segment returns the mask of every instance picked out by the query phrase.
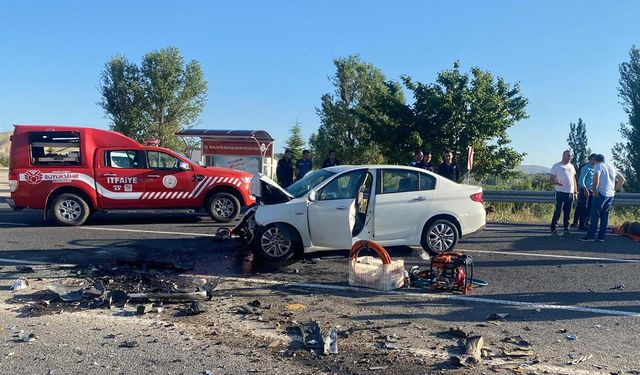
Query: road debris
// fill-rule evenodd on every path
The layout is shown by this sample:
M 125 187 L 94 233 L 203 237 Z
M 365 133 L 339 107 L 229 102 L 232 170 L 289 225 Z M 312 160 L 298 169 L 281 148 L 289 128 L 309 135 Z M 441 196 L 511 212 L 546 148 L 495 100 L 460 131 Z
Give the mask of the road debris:
M 167 293 L 163 292 L 157 293 L 129 293 L 128 298 L 132 301 L 151 301 L 174 302 L 184 302 L 199 301 L 207 299 L 207 295 L 205 291 L 200 291 L 198 292 L 185 292 Z
M 467 333 L 462 330 L 462 328 L 458 327 L 450 327 L 448 332 L 446 332 L 448 335 L 459 338 L 463 339 L 467 337 L 468 335 Z
M 188 316 L 197 315 L 203 313 L 207 311 L 207 308 L 202 304 L 198 302 L 194 301 L 189 305 L 185 307 L 183 307 L 180 311 L 182 315 Z
M 11 290 L 15 292 L 16 291 L 25 289 L 29 287 L 29 283 L 27 279 L 23 277 L 19 277 L 13 284 L 12 283 Z
M 35 341 L 37 337 L 36 336 L 34 333 L 28 333 L 28 334 L 21 337 L 21 341 L 24 342 L 30 342 Z
M 573 360 L 567 362 L 568 365 L 574 365 L 585 361 L 592 358 L 593 356 L 593 354 L 589 354 L 589 355 L 582 356 L 578 358 L 570 358 Z
M 504 320 L 511 315 L 508 313 L 491 313 L 493 314 L 489 314 L 486 318 L 486 320 L 491 321 L 497 321 Z
M 291 303 L 293 304 L 288 304 L 285 306 L 285 310 L 290 311 L 296 311 L 301 310 L 306 308 L 306 306 L 302 304 L 298 303 Z
M 624 284 L 620 284 L 620 285 L 615 286 L 609 289 L 612 290 L 624 290 L 626 288 Z
M 134 348 L 139 346 L 138 342 L 134 340 L 124 340 L 119 346 L 119 347 L 126 348 Z
M 566 338 L 571 341 L 573 341 L 577 340 L 577 335 L 575 334 L 569 334 L 571 335 L 567 335 Z
M 452 363 L 458 366 L 469 366 L 478 364 L 481 360 L 483 351 L 484 344 L 484 340 L 483 336 L 472 336 L 465 339 L 464 349 L 464 353 L 459 355 L 455 355 L 451 357 Z
M 324 344 L 322 336 L 320 327 L 317 322 L 310 322 L 308 323 L 304 323 L 297 326 L 301 333 L 302 337 L 302 341 L 306 348 L 311 349 L 324 349 Z
M 369 371 L 373 371 L 384 370 L 388 368 L 388 366 L 372 366 L 374 367 L 369 367 L 368 369 Z
M 33 268 L 29 266 L 24 266 L 20 265 L 15 267 L 17 272 L 24 273 L 33 273 L 34 271 L 34 269 Z
M 338 335 L 337 328 L 334 327 L 330 329 L 330 330 L 324 338 L 324 353 L 325 355 L 334 354 L 338 354 L 337 343 L 337 339 Z
M 524 339 L 520 336 L 516 336 L 510 336 L 503 339 L 502 342 L 507 343 L 513 344 L 519 346 L 526 347 L 530 347 L 531 343 Z

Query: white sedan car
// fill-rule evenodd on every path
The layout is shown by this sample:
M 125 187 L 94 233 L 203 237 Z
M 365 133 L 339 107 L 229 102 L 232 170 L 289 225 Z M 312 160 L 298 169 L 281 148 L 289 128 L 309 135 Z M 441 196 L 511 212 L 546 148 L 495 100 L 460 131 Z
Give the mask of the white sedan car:
M 383 246 L 421 246 L 431 254 L 452 250 L 460 238 L 482 230 L 487 222 L 482 197 L 482 188 L 477 186 L 460 185 L 428 171 L 412 167 L 384 165 L 365 166 L 335 166 L 311 172 L 285 190 L 265 176 L 257 176 L 253 179 L 251 188 L 259 203 L 250 224 L 253 233 L 256 255 L 270 261 L 285 261 L 300 252 L 306 253 L 326 250 L 349 249 L 358 240 L 372 240 Z

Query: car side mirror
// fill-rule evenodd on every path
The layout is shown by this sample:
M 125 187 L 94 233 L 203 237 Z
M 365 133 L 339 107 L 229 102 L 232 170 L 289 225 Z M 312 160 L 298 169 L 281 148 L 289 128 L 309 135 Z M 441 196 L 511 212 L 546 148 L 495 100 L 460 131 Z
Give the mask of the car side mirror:
M 184 170 L 190 170 L 191 168 L 189 164 L 185 162 L 181 161 L 178 165 L 179 169 Z
M 318 192 L 315 190 L 311 190 L 308 197 L 309 201 L 315 201 L 317 200 L 317 196 Z

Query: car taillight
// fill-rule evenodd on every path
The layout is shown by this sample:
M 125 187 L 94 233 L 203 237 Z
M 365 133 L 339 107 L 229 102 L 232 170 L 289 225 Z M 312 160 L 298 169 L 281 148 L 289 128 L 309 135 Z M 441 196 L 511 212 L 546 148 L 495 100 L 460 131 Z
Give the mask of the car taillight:
M 483 193 L 481 192 L 473 194 L 470 197 L 471 200 L 476 202 L 483 203 Z
M 8 175 L 9 185 L 9 189 L 11 193 L 15 192 L 18 186 L 18 175 L 14 172 L 10 171 Z

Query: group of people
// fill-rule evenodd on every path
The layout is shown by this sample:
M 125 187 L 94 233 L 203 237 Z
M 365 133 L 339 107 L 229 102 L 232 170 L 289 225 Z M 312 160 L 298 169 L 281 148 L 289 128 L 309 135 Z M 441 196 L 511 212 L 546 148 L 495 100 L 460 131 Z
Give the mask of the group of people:
M 302 157 L 296 161 L 293 160 L 293 154 L 290 149 L 286 149 L 282 158 L 277 162 L 276 174 L 278 182 L 283 188 L 287 188 L 295 181 L 302 178 L 305 174 L 312 170 L 312 164 L 311 155 L 309 150 L 303 150 Z M 432 153 L 427 151 L 415 150 L 414 159 L 409 165 L 415 167 L 424 169 L 438 174 L 455 182 L 458 182 L 460 178 L 460 171 L 453 159 L 453 153 L 449 150 L 445 150 L 442 155 L 443 162 L 436 167 L 432 163 Z M 329 150 L 327 157 L 323 162 L 321 168 L 325 168 L 341 164 L 337 158 L 337 154 L 335 150 Z
M 563 214 L 563 235 L 568 236 L 570 227 L 576 227 L 580 230 L 587 231 L 587 235 L 579 240 L 584 241 L 604 241 L 608 224 L 609 213 L 615 194 L 625 183 L 625 178 L 611 165 L 606 163 L 603 154 L 591 154 L 587 163 L 581 167 L 579 176 L 571 162 L 572 156 L 571 151 L 567 150 L 563 152 L 561 161 L 553 165 L 550 172 L 550 179 L 555 188 L 555 208 L 551 223 L 551 236 L 559 236 L 557 231 L 558 223 L 561 213 Z M 573 201 L 578 200 L 572 224 L 570 226 L 570 217 Z
M 424 169 L 438 174 L 455 182 L 458 182 L 460 178 L 460 172 L 458 167 L 453 160 L 453 153 L 449 150 L 445 150 L 442 155 L 443 162 L 436 169 L 431 162 L 432 158 L 432 154 L 428 151 L 416 150 L 414 156 L 414 160 L 410 162 L 410 166 Z
M 310 150 L 305 149 L 302 153 L 302 158 L 301 158 L 294 162 L 293 159 L 293 154 L 290 149 L 286 149 L 283 157 L 278 162 L 276 170 L 276 174 L 278 182 L 285 189 L 289 186 L 296 180 L 300 179 L 310 171 L 312 170 L 313 166 Z M 328 152 L 327 158 L 322 162 L 322 168 L 340 165 L 335 149 Z

